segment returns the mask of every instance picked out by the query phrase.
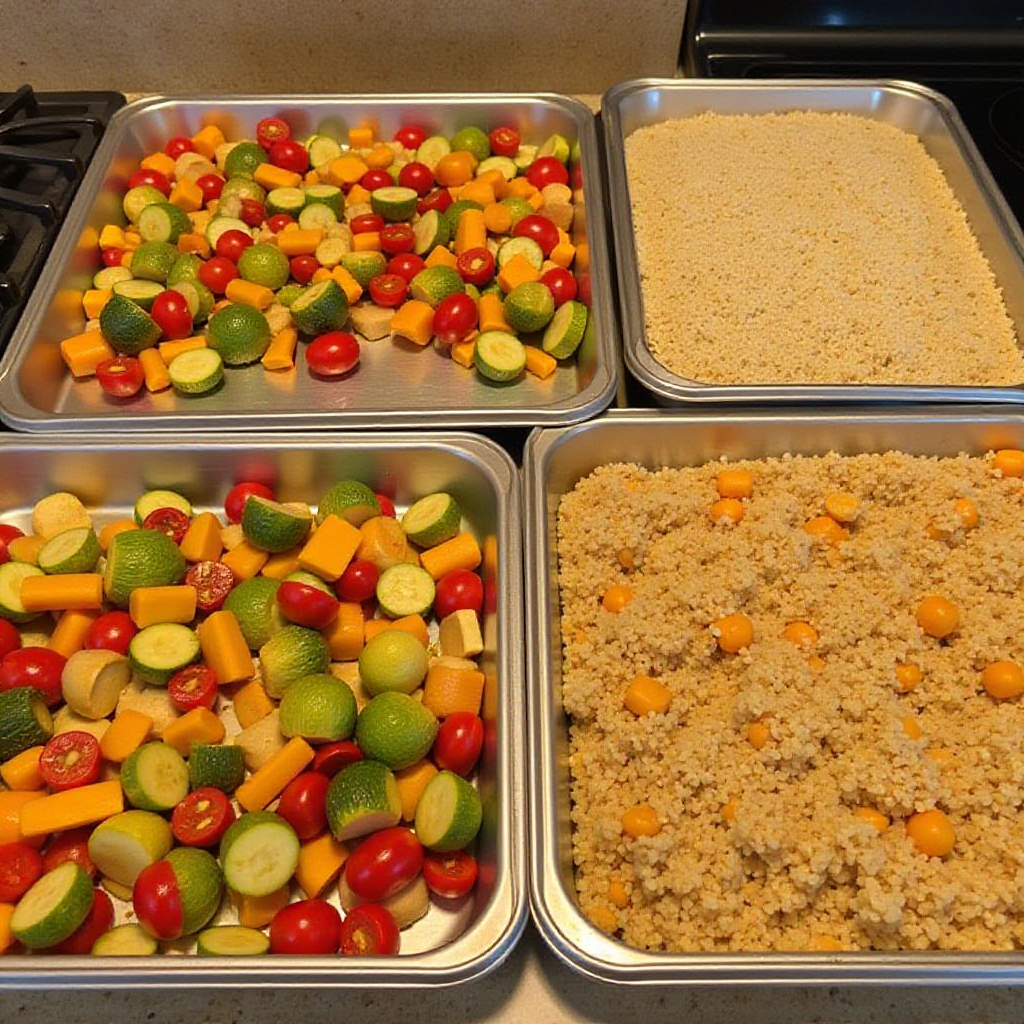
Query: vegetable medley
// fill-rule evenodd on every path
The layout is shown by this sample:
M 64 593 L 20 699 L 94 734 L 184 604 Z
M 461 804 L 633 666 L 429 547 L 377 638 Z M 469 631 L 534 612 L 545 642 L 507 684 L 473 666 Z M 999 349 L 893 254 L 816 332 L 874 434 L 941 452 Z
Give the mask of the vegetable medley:
M 472 780 L 484 741 L 483 700 L 489 682 L 477 660 L 485 649 L 482 624 L 495 607 L 496 538 L 476 539 L 453 494 L 431 492 L 398 515 L 389 497 L 356 480 L 340 480 L 315 505 L 280 501 L 264 482 L 241 481 L 227 493 L 223 516 L 194 509 L 184 494 L 162 489 L 140 495 L 131 518 L 99 524 L 75 494 L 52 493 L 34 505 L 30 534 L 0 523 L 0 918 L 0 949 L 114 955 L 156 953 L 162 942 L 194 937 L 198 954 L 398 953 L 401 931 L 428 913 L 432 895 L 449 901 L 472 893 L 478 872 L 472 849 L 482 821 L 482 801 Z M 212 923 L 228 905 L 238 924 Z M 126 905 L 118 916 L 111 895 Z
M 528 374 L 547 379 L 581 344 L 588 323 L 589 283 L 586 246 L 576 221 L 579 193 L 569 140 L 558 133 L 526 145 L 511 125 L 465 126 L 449 138 L 407 123 L 387 142 L 368 128 L 352 128 L 344 142 L 322 133 L 297 141 L 287 121 L 267 117 L 256 125 L 256 138 L 227 141 L 219 127 L 209 124 L 191 137 L 178 136 L 145 157 L 128 180 L 122 204 L 125 222 L 105 224 L 96 239 L 103 266 L 83 295 L 86 330 L 61 342 L 62 357 L 76 379 L 96 378 L 105 393 L 119 399 L 172 388 L 185 395 L 203 395 L 223 385 L 225 369 L 259 363 L 270 373 L 290 373 L 301 360 L 317 378 L 345 377 L 358 367 L 361 341 L 397 340 L 395 359 L 431 345 L 493 383 L 508 384 Z

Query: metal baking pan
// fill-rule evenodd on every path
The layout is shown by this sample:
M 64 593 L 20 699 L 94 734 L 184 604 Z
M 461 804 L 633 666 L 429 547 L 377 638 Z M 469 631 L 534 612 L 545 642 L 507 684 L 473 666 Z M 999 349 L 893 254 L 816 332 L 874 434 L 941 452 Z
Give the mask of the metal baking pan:
M 13 429 L 79 431 L 111 427 L 168 431 L 186 429 L 431 428 L 557 425 L 582 421 L 605 409 L 615 395 L 618 374 L 616 325 L 604 214 L 602 170 L 593 115 L 577 100 L 546 94 L 423 95 L 158 98 L 136 101 L 116 113 L 95 155 L 62 230 L 0 366 L 0 418 Z M 161 148 L 170 136 L 193 134 L 206 123 L 217 123 L 229 138 L 254 137 L 256 124 L 262 117 L 284 115 L 299 138 L 320 130 L 343 138 L 348 128 L 372 123 L 381 137 L 390 139 L 401 123 L 418 123 L 431 132 L 452 133 L 464 125 L 515 125 L 525 142 L 539 143 L 555 131 L 580 144 L 581 211 L 591 204 L 596 216 L 577 215 L 576 240 L 588 239 L 592 323 L 575 358 L 544 381 L 528 374 L 511 387 L 494 386 L 435 351 L 399 351 L 389 338 L 363 343 L 359 370 L 344 381 L 314 380 L 304 365 L 284 374 L 267 373 L 260 365 L 229 371 L 224 388 L 196 400 L 169 391 L 140 395 L 127 403 L 107 398 L 93 379 L 76 384 L 59 358 L 59 340 L 83 329 L 79 299 L 100 262 L 94 232 L 109 222 L 124 223 L 120 202 L 125 180 L 147 153 Z
M 398 508 L 433 490 L 451 490 L 463 508 L 469 527 L 479 536 L 497 537 L 499 587 L 496 611 L 484 623 L 487 648 L 481 658 L 481 669 L 492 678 L 482 713 L 487 737 L 477 778 L 484 805 L 484 824 L 475 850 L 481 870 L 475 896 L 443 906 L 434 902 L 427 916 L 402 933 L 402 954 L 368 960 L 340 956 L 206 957 L 172 955 L 111 958 L 22 954 L 0 957 L 0 988 L 153 988 L 321 986 L 371 988 L 454 984 L 480 977 L 498 966 L 513 948 L 527 917 L 523 749 L 524 710 L 520 498 L 518 475 L 509 457 L 490 441 L 461 433 L 353 434 L 336 440 L 320 435 L 193 434 L 174 440 L 82 436 L 74 438 L 2 436 L 0 457 L 6 469 L 0 484 L 0 518 L 28 530 L 33 503 L 57 489 L 77 493 L 101 522 L 130 517 L 134 501 L 145 489 L 169 486 L 190 497 L 198 510 L 222 511 L 225 494 L 237 479 L 274 479 L 280 499 L 312 501 L 337 479 L 357 478 L 393 495 Z M 233 912 L 224 909 L 215 921 L 230 923 Z M 119 904 L 117 920 L 123 921 L 127 905 Z M 333 885 L 324 896 L 337 902 Z
M 730 415 L 657 411 L 614 411 L 583 426 L 533 431 L 524 452 L 526 583 L 528 658 L 530 779 L 530 897 L 534 920 L 551 949 L 570 967 L 597 980 L 630 984 L 939 985 L 1024 985 L 1024 953 L 873 953 L 650 953 L 629 946 L 602 933 L 583 916 L 576 903 L 571 842 L 567 720 L 561 702 L 562 649 L 556 551 L 556 518 L 559 500 L 596 467 L 620 460 L 649 467 L 697 465 L 724 456 L 730 459 L 760 458 L 785 454 L 866 453 L 899 450 L 914 454 L 948 456 L 961 452 L 978 453 L 1002 447 L 1024 447 L 1024 415 L 979 406 L 976 411 L 921 407 L 886 412 L 779 409 Z
M 1024 235 L 951 102 L 940 94 L 917 84 L 894 81 L 842 80 L 678 80 L 644 79 L 617 84 L 603 96 L 602 108 L 611 213 L 615 243 L 625 366 L 663 407 L 698 402 L 754 403 L 897 402 L 1024 402 L 1024 383 L 1010 387 L 902 385 L 759 384 L 752 380 L 733 385 L 707 384 L 675 375 L 653 357 L 646 341 L 642 294 L 623 144 L 636 128 L 711 111 L 723 114 L 759 114 L 804 110 L 849 113 L 883 121 L 916 135 L 942 170 L 963 209 L 997 280 L 1020 345 L 1024 347 Z

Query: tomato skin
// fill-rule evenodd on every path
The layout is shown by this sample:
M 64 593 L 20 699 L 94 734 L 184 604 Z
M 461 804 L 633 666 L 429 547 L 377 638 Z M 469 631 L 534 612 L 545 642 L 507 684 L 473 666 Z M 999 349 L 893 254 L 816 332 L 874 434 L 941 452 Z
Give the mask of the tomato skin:
M 93 901 L 89 912 L 84 922 L 67 938 L 57 945 L 47 948 L 47 952 L 61 954 L 86 955 L 91 952 L 93 946 L 98 938 L 112 927 L 114 919 L 114 910 L 111 898 L 103 889 L 95 888 L 93 892 Z
M 214 200 L 219 198 L 225 183 L 225 179 L 218 174 L 210 173 L 200 177 L 196 180 L 196 184 L 202 192 L 204 204 L 207 204 Z
M 239 276 L 237 266 L 229 260 L 219 256 L 213 256 L 198 267 L 197 275 L 199 280 L 216 295 L 222 295 L 230 282 Z
M 556 157 L 548 156 L 535 159 L 527 170 L 526 175 L 527 180 L 537 188 L 541 189 L 551 184 L 568 184 L 569 180 L 568 172 L 563 164 Z
M 444 344 L 454 344 L 466 338 L 477 325 L 478 315 L 477 305 L 473 298 L 465 293 L 458 293 L 445 297 L 435 309 L 432 328 L 434 334 Z
M 291 276 L 298 284 L 307 285 L 320 267 L 319 261 L 312 255 L 306 254 L 292 257 L 289 264 Z
M 484 728 L 482 720 L 479 716 L 470 712 L 455 712 L 444 719 L 438 729 L 433 748 L 434 759 L 439 768 L 450 770 L 461 776 L 468 776 L 474 768 L 482 750 L 484 735 Z
M 194 152 L 195 148 L 194 144 L 190 138 L 183 136 L 177 136 L 169 139 L 164 148 L 165 154 L 176 160 L 182 155 L 187 152 Z
M 539 244 L 545 257 L 549 255 L 553 248 L 558 244 L 560 239 L 557 226 L 549 219 L 537 214 L 530 214 L 523 217 L 517 222 L 512 231 L 513 236 L 531 238 Z
M 222 791 L 211 786 L 197 788 L 183 799 L 172 811 L 170 824 L 173 837 L 183 845 L 207 848 L 215 845 L 235 819 L 236 815 L 230 800 Z
M 452 205 L 453 201 L 452 196 L 446 188 L 436 188 L 420 199 L 417 204 L 417 212 L 421 214 L 426 212 L 431 209 L 435 209 L 440 212 L 444 212 Z
M 104 392 L 112 397 L 121 398 L 132 397 L 140 391 L 144 382 L 144 372 L 140 360 L 132 356 L 117 356 L 100 362 L 96 367 L 95 374 L 98 382 Z
M 301 841 L 311 839 L 322 833 L 327 828 L 326 805 L 326 796 L 330 780 L 326 774 L 314 770 L 301 773 L 290 782 L 281 793 L 277 813 L 290 824 Z
M 332 779 L 343 767 L 363 759 L 362 751 L 353 740 L 335 742 L 318 747 L 312 763 L 312 770 Z
M 11 842 L 0 845 L 0 902 L 9 903 L 17 902 L 24 894 L 44 873 L 43 858 L 37 850 L 23 842 Z
M 168 289 L 155 296 L 150 315 L 162 330 L 166 338 L 172 340 L 179 340 L 190 336 L 193 328 L 193 318 L 183 294 L 172 289 Z
M 145 518 L 142 524 L 142 529 L 156 530 L 165 534 L 176 544 L 180 544 L 186 533 L 190 522 L 189 517 L 179 509 L 171 507 L 162 507 L 153 510 Z
M 10 524 L 0 524 L 0 564 L 10 561 L 10 554 L 8 550 L 8 546 L 11 540 L 25 535 L 22 530 Z
M 282 139 L 271 143 L 268 153 L 270 163 L 276 166 L 295 173 L 304 174 L 309 167 L 309 156 L 305 147 L 300 143 L 291 139 Z
M 476 247 L 467 250 L 458 256 L 456 264 L 456 269 L 463 281 L 479 286 L 483 286 L 489 283 L 494 276 L 496 265 L 494 256 L 489 250 L 483 247 Z
M 519 132 L 511 126 L 500 126 L 491 131 L 489 138 L 490 147 L 493 154 L 508 157 L 514 157 L 520 148 L 521 140 Z
M 484 590 L 482 580 L 478 574 L 469 570 L 455 569 L 438 579 L 435 595 L 434 610 L 440 620 L 455 611 L 469 609 L 479 614 L 483 605 Z
M 0 693 L 21 686 L 32 686 L 40 692 L 49 707 L 55 707 L 62 699 L 60 677 L 67 659 L 57 652 L 44 647 L 29 647 L 12 651 L 0 661 Z
M 229 260 L 237 264 L 238 260 L 245 250 L 254 244 L 254 240 L 250 234 L 239 229 L 232 229 L 222 233 L 217 239 L 215 251 L 216 255 Z
M 241 521 L 242 513 L 245 502 L 250 495 L 255 495 L 274 500 L 275 492 L 267 485 L 257 481 L 242 481 L 233 486 L 226 496 L 224 506 L 226 516 L 231 523 L 237 523 Z
M 115 247 L 106 247 L 101 252 L 101 258 L 105 267 L 121 266 L 126 249 Z
M 392 827 L 373 832 L 356 846 L 345 863 L 345 879 L 354 894 L 365 900 L 380 901 L 388 898 L 407 886 L 419 875 L 423 862 L 424 849 L 410 828 Z
M 169 179 L 161 172 L 151 169 L 139 169 L 128 178 L 128 187 L 133 188 L 145 185 L 156 188 L 166 196 L 170 195 L 171 187 Z
M 379 492 L 374 493 L 381 511 L 382 516 L 390 518 L 397 518 L 396 510 L 393 502 L 390 497 Z
M 306 350 L 306 361 L 311 371 L 316 375 L 329 377 L 340 376 L 350 371 L 358 364 L 360 355 L 359 344 L 354 335 L 341 331 L 333 331 L 319 336 L 310 343 Z
M 51 790 L 58 792 L 93 783 L 99 780 L 101 761 L 99 743 L 92 734 L 81 730 L 72 730 L 55 735 L 44 746 L 39 759 L 39 772 L 43 780 Z
M 266 218 L 266 212 L 264 204 L 252 199 L 242 199 L 239 218 L 250 227 L 260 227 Z
M 133 907 L 139 924 L 156 939 L 170 940 L 180 937 L 183 929 L 183 915 L 179 885 L 172 866 L 167 860 L 160 860 L 143 868 L 136 880 L 133 889 Z
M 340 944 L 342 921 L 337 909 L 323 899 L 306 899 L 287 905 L 276 914 L 269 926 L 270 952 L 277 954 L 328 954 L 337 952 Z
M 339 602 L 334 596 L 319 588 L 302 582 L 286 580 L 280 584 L 274 596 L 282 613 L 288 620 L 298 625 L 317 630 L 325 628 L 338 614 Z
M 405 301 L 408 291 L 408 283 L 405 278 L 397 274 L 386 273 L 376 275 L 370 280 L 368 288 L 372 301 L 379 306 L 386 308 L 397 308 Z
M 274 117 L 268 117 L 260 120 L 256 126 L 256 142 L 265 150 L 269 150 L 277 142 L 291 139 L 291 130 L 289 124 L 282 119 Z
M 371 192 L 376 189 L 390 187 L 395 184 L 394 180 L 389 172 L 385 169 L 369 169 L 360 179 L 359 184 L 364 188 Z
M 353 559 L 346 568 L 335 584 L 335 591 L 342 600 L 350 602 L 362 602 L 370 599 L 375 595 L 376 585 L 379 578 L 379 570 L 373 562 L 365 559 Z
M 21 648 L 21 635 L 15 626 L 6 619 L 0 620 L 0 661 L 10 653 Z
M 167 685 L 168 695 L 175 707 L 183 713 L 202 707 L 211 710 L 215 705 L 218 693 L 218 684 L 216 674 L 208 665 L 194 664 L 185 667 L 172 675 Z
M 138 631 L 129 614 L 123 611 L 112 611 L 102 615 L 91 624 L 87 632 L 84 645 L 86 649 L 102 649 L 114 651 L 125 656 L 131 640 Z
M 429 193 L 434 187 L 435 181 L 433 173 L 428 166 L 418 161 L 412 161 L 401 168 L 398 177 L 398 184 L 403 187 L 411 188 L 417 192 L 418 196 L 423 197 Z
M 342 924 L 340 943 L 340 951 L 347 956 L 373 955 L 393 955 L 399 953 L 400 943 L 400 933 L 394 917 L 386 908 L 374 903 L 359 904 L 348 912 Z
M 573 274 L 567 269 L 557 267 L 548 270 L 541 276 L 540 280 L 551 292 L 555 302 L 556 308 L 575 298 L 577 293 L 577 283 Z
M 286 213 L 278 213 L 269 217 L 266 223 L 269 230 L 276 234 L 280 233 L 285 227 L 292 223 L 295 223 L 295 218 Z
M 391 255 L 407 252 L 411 252 L 415 244 L 415 236 L 411 226 L 403 223 L 386 225 L 380 233 L 382 251 Z
M 93 880 L 98 872 L 88 853 L 88 840 L 92 831 L 92 826 L 84 826 L 55 834 L 43 854 L 43 867 L 44 873 L 48 872 L 68 861 L 78 864 Z
M 349 223 L 349 228 L 353 234 L 358 234 L 372 232 L 380 232 L 385 226 L 385 222 L 383 216 L 373 213 L 356 215 Z
M 386 272 L 390 274 L 396 274 L 404 278 L 408 284 L 425 266 L 425 261 L 417 254 L 408 252 L 394 255 L 388 262 L 386 266 Z
M 423 870 L 424 881 L 431 892 L 443 898 L 452 899 L 462 897 L 472 890 L 478 877 L 478 865 L 475 858 L 463 849 L 449 853 L 427 852 L 424 857 Z
M 205 613 L 219 610 L 235 584 L 234 574 L 230 567 L 221 562 L 201 561 L 190 566 L 185 575 L 184 583 L 194 588 L 197 593 L 197 609 Z
M 404 148 L 411 150 L 415 150 L 424 142 L 427 137 L 427 133 L 425 129 L 418 125 L 404 125 L 395 132 L 394 141 L 400 142 Z

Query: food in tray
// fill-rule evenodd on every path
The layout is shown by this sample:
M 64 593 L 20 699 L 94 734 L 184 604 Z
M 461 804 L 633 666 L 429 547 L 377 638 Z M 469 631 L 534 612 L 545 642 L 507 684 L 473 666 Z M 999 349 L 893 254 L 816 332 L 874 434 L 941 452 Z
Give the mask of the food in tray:
M 474 845 L 484 810 L 474 780 L 485 732 L 480 710 L 487 679 L 480 669 L 486 579 L 494 576 L 496 544 L 467 530 L 457 498 L 444 491 L 421 496 L 400 516 L 387 496 L 356 480 L 340 480 L 315 505 L 280 501 L 265 483 L 242 480 L 226 494 L 223 518 L 171 490 L 146 491 L 127 519 L 93 514 L 71 493 L 50 494 L 34 505 L 29 535 L 9 523 L 0 528 L 0 936 L 0 951 L 40 950 L 111 955 L 154 953 L 164 942 L 202 955 L 264 953 L 398 953 L 400 931 L 430 913 L 431 894 L 449 901 L 473 892 L 477 875 Z
M 639 128 L 626 138 L 624 146 L 648 349 L 669 372 L 705 384 L 909 384 L 1014 386 L 1024 381 L 1024 359 L 998 285 L 949 183 L 917 137 L 883 122 L 855 115 L 806 111 L 781 114 L 729 115 L 710 112 Z
M 580 194 L 570 186 L 571 145 L 561 134 L 523 144 L 515 127 L 464 127 L 450 137 L 405 124 L 390 142 L 377 138 L 371 128 L 352 128 L 344 143 L 324 133 L 293 140 L 287 121 L 265 117 L 256 127 L 256 140 L 226 140 L 218 127 L 209 124 L 192 137 L 173 137 L 130 176 L 122 204 L 126 222 L 106 224 L 96 239 L 102 264 L 82 299 L 87 329 L 60 344 L 63 359 L 76 379 L 96 378 L 106 394 L 122 399 L 171 388 L 185 395 L 205 395 L 231 379 L 227 370 L 260 362 L 271 373 L 291 372 L 300 361 L 318 378 L 344 377 L 358 367 L 361 343 L 390 337 L 423 349 L 433 344 L 460 366 L 502 385 L 522 379 L 524 372 L 545 379 L 574 354 L 583 338 L 588 316 L 586 288 L 578 288 L 577 268 L 585 269 L 586 253 L 573 242 L 573 223 Z M 394 359 L 414 358 L 408 344 L 395 345 Z
M 569 716 L 572 840 L 579 905 L 591 922 L 632 946 L 652 951 L 1015 949 L 1024 948 L 1024 915 L 1020 904 L 1021 818 L 1024 799 L 1024 645 L 1019 626 L 1024 609 L 1023 451 L 1005 450 L 976 457 L 933 458 L 898 453 L 777 458 L 654 470 L 623 464 L 600 466 L 561 500 L 557 522 L 564 709 Z

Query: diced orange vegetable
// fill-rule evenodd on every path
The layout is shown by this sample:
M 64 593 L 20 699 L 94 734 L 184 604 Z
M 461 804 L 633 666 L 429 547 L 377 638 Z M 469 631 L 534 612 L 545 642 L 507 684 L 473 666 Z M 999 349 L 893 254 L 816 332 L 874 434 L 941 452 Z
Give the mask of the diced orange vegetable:
M 557 360 L 537 346 L 531 345 L 525 345 L 526 370 L 541 379 L 545 379 L 551 375 L 557 367 Z
M 141 528 L 133 519 L 125 519 L 113 522 L 106 525 L 100 530 L 98 538 L 101 549 L 104 553 L 108 550 L 113 537 L 120 533 Z
M 94 375 L 97 364 L 107 359 L 114 358 L 116 354 L 114 350 L 105 339 L 99 329 L 95 329 L 63 339 L 60 344 L 61 357 L 75 377 L 85 377 Z
M 187 179 L 181 179 L 175 183 L 169 197 L 170 202 L 186 212 L 195 212 L 203 208 L 204 202 L 203 192 L 195 182 Z
M 40 836 L 101 821 L 124 810 L 124 799 L 120 781 L 115 779 L 82 786 L 48 795 L 25 804 L 21 810 L 20 827 L 24 836 Z
M 247 927 L 261 928 L 268 924 L 280 910 L 291 901 L 291 886 L 287 883 L 281 888 L 266 896 L 255 897 L 243 895 L 229 889 L 231 902 L 235 906 L 239 924 Z
M 425 620 L 419 614 L 411 614 L 394 620 L 385 618 L 366 620 L 363 628 L 365 641 L 369 641 L 374 636 L 389 629 L 397 629 L 409 633 L 419 639 L 425 647 L 429 642 L 429 634 Z M 353 660 L 351 659 L 338 659 L 342 660 Z
M 311 284 L 317 284 L 323 281 L 332 279 L 331 271 L 325 267 L 319 267 L 314 273 L 311 279 Z
M 193 743 L 216 744 L 221 742 L 225 735 L 225 726 L 219 716 L 206 707 L 197 707 L 189 711 L 165 727 L 161 736 L 162 741 L 173 747 L 185 758 L 189 755 Z
M 429 267 L 438 266 L 447 266 L 454 269 L 457 263 L 457 256 L 445 246 L 441 245 L 437 245 L 431 251 L 424 260 L 425 266 Z
M 332 268 L 331 273 L 332 278 L 338 283 L 345 295 L 350 305 L 355 303 L 359 299 L 363 292 L 363 288 L 351 273 L 339 264 Z
M 450 355 L 452 360 L 463 367 L 472 368 L 474 364 L 474 359 L 476 344 L 476 340 L 475 336 L 464 341 L 455 343 L 450 346 Z
M 431 341 L 434 310 L 429 304 L 421 300 L 409 299 L 397 309 L 391 320 L 391 332 L 421 346 L 426 346 Z
M 160 342 L 157 347 L 160 357 L 167 366 L 177 356 L 184 352 L 207 347 L 207 339 L 201 335 L 197 335 L 186 338 L 170 341 Z
M 274 710 L 275 704 L 267 694 L 262 684 L 257 680 L 253 680 L 240 688 L 234 695 L 232 701 L 235 714 L 240 726 L 244 729 L 265 717 Z
M 82 299 L 83 312 L 87 319 L 93 319 L 98 318 L 103 308 L 112 296 L 112 289 L 89 289 L 84 292 Z
M 226 142 L 223 132 L 217 125 L 209 124 L 192 136 L 192 141 L 195 148 L 200 154 L 210 160 L 214 158 L 217 148 Z
M 362 538 L 359 530 L 346 520 L 334 514 L 329 514 L 323 521 L 300 551 L 298 556 L 301 567 L 330 582 L 339 578 L 354 556 Z
M 105 759 L 114 763 L 121 763 L 148 738 L 153 727 L 153 718 L 133 709 L 127 708 L 116 715 L 100 741 L 100 752 Z
M 544 199 L 540 192 L 538 191 L 526 197 L 528 202 L 534 210 L 540 210 L 544 205 Z
M 504 316 L 502 297 L 493 292 L 488 292 L 481 295 L 478 305 L 480 331 L 497 331 L 510 332 L 511 330 Z
M 124 248 L 125 244 L 125 234 L 124 230 L 121 226 L 114 224 L 107 224 L 102 229 L 99 236 L 98 243 L 99 248 L 103 249 L 108 248 Z
M 155 170 L 169 178 L 173 177 L 175 169 L 175 160 L 166 153 L 159 151 L 148 155 L 140 161 L 140 168 L 147 170 Z
M 352 186 L 347 193 L 345 199 L 345 204 L 346 208 L 353 205 L 368 203 L 370 202 L 370 191 L 357 183 Z
M 511 230 L 512 222 L 512 210 L 507 206 L 497 201 L 484 207 L 483 213 L 485 225 L 488 231 L 494 234 L 506 234 Z
M 315 751 L 302 737 L 293 737 L 254 773 L 238 787 L 234 794 L 240 805 L 247 811 L 262 810 L 312 761 Z
M 8 550 L 11 560 L 37 564 L 39 552 L 48 540 L 44 537 L 33 535 L 13 538 L 8 544 Z
M 203 512 L 193 517 L 179 546 L 182 554 L 189 563 L 219 560 L 222 552 L 221 525 L 217 516 L 210 512 Z
M 364 622 L 361 604 L 354 602 L 341 602 L 335 619 L 323 632 L 333 661 L 355 661 L 364 647 Z
M 356 252 L 369 251 L 380 251 L 382 248 L 382 241 L 380 232 L 372 231 L 356 233 L 352 239 L 352 250 Z
M 275 334 L 260 361 L 265 369 L 274 371 L 292 369 L 294 365 L 294 354 L 297 347 L 298 337 L 297 331 L 291 327 L 287 327 Z
M 576 247 L 569 241 L 558 242 L 549 255 L 549 259 L 558 266 L 564 269 L 568 269 L 572 264 L 577 252 Z
M 484 539 L 482 550 L 481 573 L 484 580 L 496 579 L 498 568 L 498 548 L 497 537 L 493 534 L 488 534 Z
M 415 810 L 423 791 L 432 778 L 438 774 L 438 768 L 429 760 L 424 758 L 414 764 L 394 772 L 402 807 L 402 819 L 406 821 L 413 821 L 415 814 Z
M 271 554 L 261 570 L 261 574 L 272 579 L 282 580 L 288 575 L 301 569 L 298 557 L 301 548 L 294 548 L 289 551 Z
M 11 918 L 15 909 L 15 904 L 9 903 L 2 903 L 0 906 L 0 953 L 5 952 L 14 945 L 15 940 L 10 924 Z
M 279 233 L 277 243 L 278 247 L 282 253 L 290 258 L 297 255 L 312 255 L 323 240 L 323 228 L 298 229 L 291 231 L 283 231 Z
M 586 270 L 589 266 L 589 246 L 585 241 L 581 241 L 576 249 L 575 259 L 576 265 L 580 270 Z
M 476 178 L 463 185 L 460 191 L 459 199 L 479 203 L 482 208 L 495 202 L 496 198 L 493 186 L 490 180 Z
M 476 669 L 457 668 L 436 661 L 428 670 L 424 685 L 423 696 L 423 704 L 440 719 L 459 711 L 467 711 L 475 714 L 479 712 L 485 681 L 484 674 Z
M 209 615 L 200 626 L 198 633 L 204 660 L 217 676 L 218 686 L 251 679 L 255 670 L 250 650 L 233 611 L 223 609 Z
M 327 178 L 330 183 L 338 186 L 353 185 L 360 180 L 369 168 L 363 160 L 354 156 L 342 156 L 330 161 L 327 166 Z
M 517 177 L 508 183 L 508 187 L 507 194 L 514 197 L 527 198 L 538 191 L 535 186 L 524 177 Z
M 239 580 L 250 579 L 259 573 L 269 556 L 267 552 L 259 550 L 244 540 L 221 556 L 221 562 L 229 566 Z
M 249 306 L 258 310 L 267 309 L 274 301 L 274 293 L 271 289 L 237 277 L 229 282 L 225 290 L 225 296 L 232 302 Z
M 328 831 L 318 837 L 303 844 L 300 848 L 295 878 L 308 899 L 318 896 L 338 876 L 348 856 L 348 848 Z
M 211 249 L 208 241 L 203 234 L 196 232 L 184 232 L 178 236 L 177 247 L 178 251 L 184 253 L 193 252 L 205 259 L 210 257 L 211 253 Z
M 129 613 L 136 626 L 141 629 L 157 623 L 171 623 L 188 624 L 195 618 L 197 605 L 198 592 L 193 586 L 186 584 L 173 586 L 136 587 L 131 593 L 129 599 Z
M 495 200 L 499 200 L 505 197 L 508 191 L 508 181 L 500 171 L 496 169 L 492 169 L 476 176 L 474 182 L 485 182 L 489 184 Z
M 62 613 L 50 638 L 48 647 L 67 658 L 84 647 L 85 639 L 91 625 L 98 617 L 98 613 L 94 611 L 70 610 Z
M 297 188 L 302 182 L 302 175 L 270 163 L 261 163 L 253 170 L 253 180 L 268 190 L 284 187 Z
M 130 270 L 133 258 L 133 247 L 129 246 L 127 242 L 125 243 L 127 247 L 120 261 L 120 266 L 121 266 Z
M 45 798 L 47 794 L 44 789 L 32 791 L 18 791 L 14 790 L 0 791 L 0 844 L 18 841 L 25 841 L 35 847 L 41 846 L 46 836 L 26 837 L 21 828 L 20 821 L 23 808 L 30 802 Z
M 140 362 L 143 370 L 145 387 L 150 393 L 164 390 L 170 386 L 171 382 L 166 363 L 156 348 L 148 348 L 139 353 Z
M 537 281 L 541 275 L 525 255 L 519 253 L 514 256 L 502 267 L 497 276 L 498 284 L 506 294 L 519 284 Z
M 394 163 L 395 153 L 389 146 L 384 143 L 376 143 L 371 150 L 363 155 L 364 160 L 370 169 L 384 169 L 390 166 Z
M 448 153 L 441 157 L 433 169 L 435 179 L 438 184 L 444 187 L 462 186 L 473 177 L 477 164 L 475 157 L 467 151 L 460 150 Z
M 464 210 L 459 218 L 458 225 L 455 236 L 454 249 L 456 255 L 460 255 L 470 249 L 485 247 L 487 238 L 487 230 L 482 210 L 470 208 Z
M 373 145 L 374 137 L 374 132 L 372 128 L 368 127 L 355 127 L 349 129 L 348 136 L 350 149 L 368 149 Z
M 4 762 L 0 767 L 0 777 L 9 790 L 30 792 L 42 789 L 45 784 L 39 769 L 40 754 L 43 750 L 43 745 L 38 745 L 27 749 Z
M 49 611 L 75 609 L 89 610 L 101 608 L 103 600 L 103 576 L 97 573 L 83 573 L 27 577 L 22 581 L 19 598 L 27 611 Z
M 422 567 L 436 580 L 456 569 L 475 570 L 480 563 L 482 556 L 477 540 L 472 533 L 462 532 L 455 537 L 439 545 L 421 552 L 420 559 Z

